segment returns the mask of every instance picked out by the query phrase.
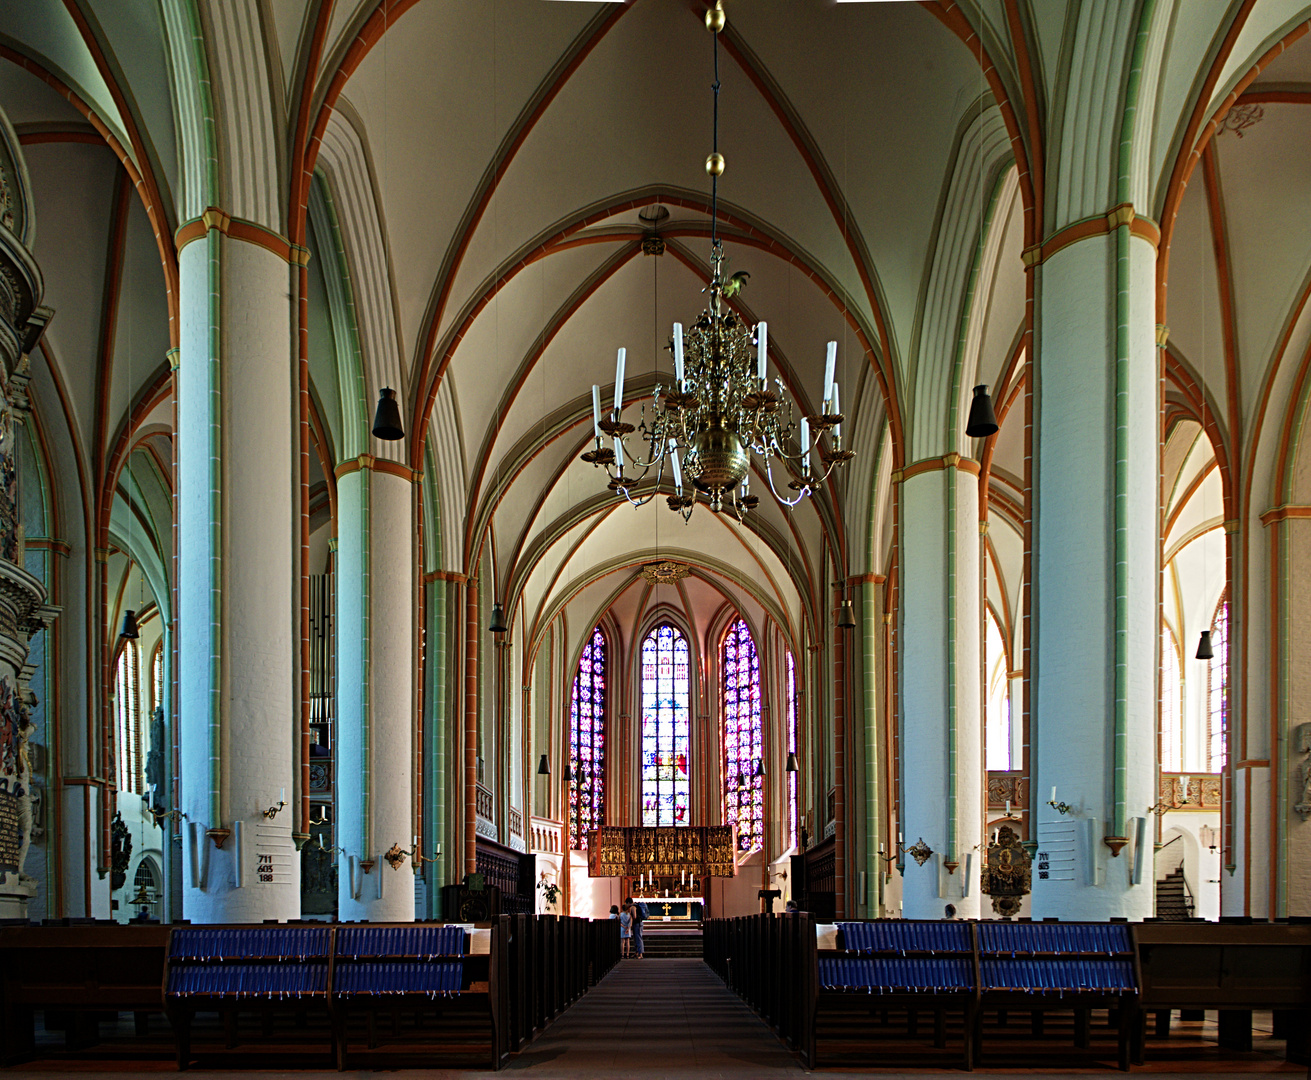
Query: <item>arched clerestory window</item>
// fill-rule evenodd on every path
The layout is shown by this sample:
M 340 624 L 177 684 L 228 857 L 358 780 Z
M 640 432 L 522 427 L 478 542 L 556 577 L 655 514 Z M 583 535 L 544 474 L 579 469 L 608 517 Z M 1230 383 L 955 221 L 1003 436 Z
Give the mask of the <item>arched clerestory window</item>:
M 641 653 L 642 825 L 647 826 L 688 825 L 690 795 L 689 748 L 690 666 L 687 638 L 673 626 L 666 624 L 654 628 L 642 642 Z
M 760 668 L 758 654 L 747 623 L 739 618 L 726 630 L 721 653 L 721 676 L 723 717 L 724 791 L 725 824 L 736 824 L 739 850 L 749 851 L 763 845 L 764 779 Z
M 1229 603 L 1226 593 L 1220 599 L 1211 623 L 1211 640 L 1213 656 L 1209 663 L 1207 725 L 1207 771 L 1219 772 L 1224 769 L 1227 757 L 1228 699 L 1228 673 Z
M 139 688 L 140 667 L 138 641 L 124 638 L 116 669 L 114 702 L 118 753 L 118 786 L 120 791 L 141 794 L 144 790 L 143 738 L 140 711 Z
M 569 830 L 571 847 L 584 849 L 587 845 L 587 833 L 604 824 L 604 778 L 606 711 L 606 637 L 598 626 L 584 647 L 572 687 L 570 731 Z
M 1161 688 L 1159 737 L 1160 741 L 1160 769 L 1165 772 L 1183 772 L 1183 719 L 1182 674 L 1179 647 L 1174 634 L 1167 624 L 1162 623 L 1160 688 Z

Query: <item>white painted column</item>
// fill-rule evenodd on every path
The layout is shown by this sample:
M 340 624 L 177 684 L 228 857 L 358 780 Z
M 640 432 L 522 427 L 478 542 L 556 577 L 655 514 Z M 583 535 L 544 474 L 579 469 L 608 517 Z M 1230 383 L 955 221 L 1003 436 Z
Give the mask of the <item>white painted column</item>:
M 904 856 L 903 913 L 905 918 L 940 919 L 947 904 L 954 904 L 960 917 L 979 916 L 979 855 L 974 849 L 983 839 L 983 800 L 980 554 L 977 473 L 960 468 L 953 455 L 948 466 L 913 473 L 901 486 L 902 626 L 900 656 L 901 673 L 902 831 L 907 848 L 922 839 L 935 853 L 920 867 L 910 855 Z
M 205 236 L 186 245 L 180 253 L 181 356 L 179 370 L 179 711 L 183 854 L 184 916 L 197 924 L 296 918 L 300 912 L 300 861 L 292 843 L 295 712 L 293 431 L 295 407 L 291 345 L 294 326 L 289 263 L 262 246 L 228 239 L 212 226 Z M 270 819 L 262 813 L 285 798 L 287 805 Z M 261 874 L 256 857 L 268 855 Z
M 1039 855 L 1034 867 L 1033 916 L 1102 920 L 1115 915 L 1138 919 L 1154 913 L 1149 827 L 1142 884 L 1133 884 L 1135 825 L 1155 800 L 1156 638 L 1159 633 L 1159 542 L 1157 537 L 1159 393 L 1154 304 L 1155 250 L 1147 240 L 1131 236 L 1121 277 L 1125 295 L 1117 297 L 1117 240 L 1114 232 L 1073 243 L 1050 257 L 1041 267 L 1035 383 L 1033 610 L 1031 757 L 1033 784 L 1030 797 Z M 1128 335 L 1117 398 L 1117 298 Z M 1072 810 L 1063 815 L 1047 805 L 1053 785 Z M 1115 857 L 1105 839 L 1128 835 L 1130 842 Z M 1117 458 L 1126 463 L 1117 482 Z
M 365 455 L 338 468 L 338 506 L 337 633 L 338 663 L 337 820 L 339 917 L 343 920 L 412 921 L 415 916 L 413 862 L 406 857 L 394 870 L 384 856 L 395 845 L 412 852 L 414 832 L 413 779 L 414 540 L 412 481 L 390 463 Z

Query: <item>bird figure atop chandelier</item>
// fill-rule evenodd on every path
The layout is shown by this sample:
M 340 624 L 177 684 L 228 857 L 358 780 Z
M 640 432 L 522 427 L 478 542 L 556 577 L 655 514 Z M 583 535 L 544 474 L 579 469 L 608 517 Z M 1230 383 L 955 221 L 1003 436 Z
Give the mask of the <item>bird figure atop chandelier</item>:
M 782 379 L 768 377 L 768 329 L 764 320 L 752 328 L 724 302 L 740 294 L 751 275 L 740 270 L 725 281 L 723 245 L 717 234 L 717 184 L 726 164 L 718 149 L 718 35 L 727 23 L 721 0 L 706 13 L 706 24 L 714 39 L 713 146 L 705 165 L 712 183 L 711 244 L 712 269 L 708 306 L 687 329 L 675 322 L 669 347 L 675 365 L 673 386 L 655 386 L 649 419 L 645 403 L 637 426 L 622 420 L 626 349 L 619 348 L 612 410 L 603 416 L 599 385 L 592 385 L 595 446 L 581 455 L 583 460 L 608 471 L 609 488 L 639 507 L 658 495 L 668 462 L 675 492 L 667 497 L 668 506 L 688 521 L 700 500 L 715 514 L 730 508 L 740 522 L 760 501 L 750 490 L 751 456 L 760 458 L 770 491 L 783 504 L 791 508 L 820 488 L 836 468 L 855 457 L 854 452 L 843 448 L 838 384 L 835 379 L 837 342 L 828 342 L 821 412 L 795 419 L 792 403 L 785 398 Z M 772 470 L 777 461 L 787 472 L 787 494 L 780 493 Z M 656 474 L 654 487 L 644 496 L 635 493 L 654 468 Z M 629 448 L 629 437 L 636 433 L 641 445 L 637 452 Z

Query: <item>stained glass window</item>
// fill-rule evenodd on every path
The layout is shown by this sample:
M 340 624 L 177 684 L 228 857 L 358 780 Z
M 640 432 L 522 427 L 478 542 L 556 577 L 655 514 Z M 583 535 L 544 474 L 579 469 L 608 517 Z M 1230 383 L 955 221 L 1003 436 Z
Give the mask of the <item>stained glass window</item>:
M 797 752 L 797 700 L 795 662 L 793 654 L 789 650 L 786 654 L 786 687 L 788 730 L 788 750 L 791 755 Z M 797 837 L 797 772 L 787 772 L 788 794 L 788 819 L 790 826 L 790 842 L 792 847 L 796 847 Z
M 1160 729 L 1160 770 L 1166 772 L 1181 772 L 1183 768 L 1183 739 L 1181 669 L 1179 649 L 1173 633 L 1163 622 L 1161 640 L 1161 674 Z
M 116 668 L 114 703 L 118 741 L 118 789 L 124 792 L 140 793 L 144 791 L 139 695 L 139 650 L 135 640 L 125 639 Z
M 1207 747 L 1207 767 L 1209 772 L 1219 772 L 1224 769 L 1227 757 L 1227 727 L 1228 707 L 1227 694 L 1229 607 L 1227 596 L 1223 596 L 1219 602 L 1211 626 L 1211 638 L 1213 658 L 1209 661 Z
M 647 826 L 688 825 L 690 790 L 688 755 L 690 683 L 689 652 L 686 638 L 673 626 L 663 625 L 653 630 L 642 643 L 641 657 L 642 759 L 642 825 Z
M 728 628 L 722 651 L 722 688 L 724 735 L 725 823 L 737 825 L 738 848 L 748 852 L 763 845 L 764 787 L 760 673 L 758 655 L 748 627 L 744 620 L 739 619 Z
M 606 639 L 602 631 L 598 626 L 584 648 L 573 685 L 571 698 L 569 812 L 571 847 L 584 849 L 587 845 L 586 833 L 604 823 L 604 772 L 606 693 L 605 676 Z

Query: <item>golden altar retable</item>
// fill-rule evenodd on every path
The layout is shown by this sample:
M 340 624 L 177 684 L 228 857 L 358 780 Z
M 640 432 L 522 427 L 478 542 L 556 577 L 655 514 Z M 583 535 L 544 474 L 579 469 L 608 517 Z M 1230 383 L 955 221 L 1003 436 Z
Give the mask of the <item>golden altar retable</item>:
M 736 828 L 729 826 L 647 827 L 604 826 L 587 834 L 589 877 L 681 876 L 684 871 L 698 879 L 707 876 L 731 877 L 735 875 Z

